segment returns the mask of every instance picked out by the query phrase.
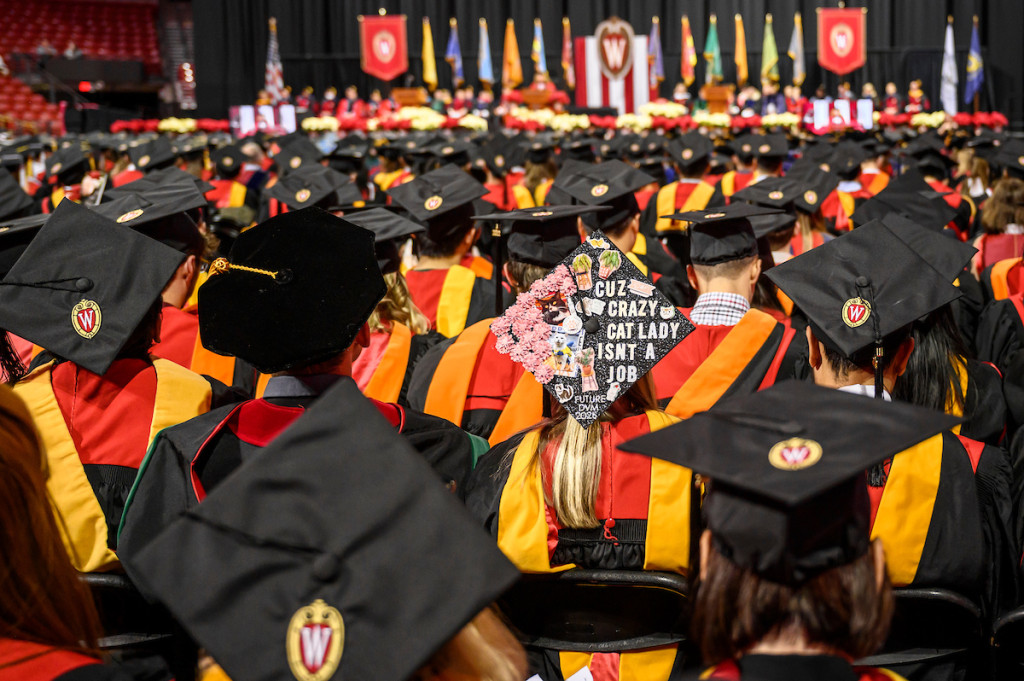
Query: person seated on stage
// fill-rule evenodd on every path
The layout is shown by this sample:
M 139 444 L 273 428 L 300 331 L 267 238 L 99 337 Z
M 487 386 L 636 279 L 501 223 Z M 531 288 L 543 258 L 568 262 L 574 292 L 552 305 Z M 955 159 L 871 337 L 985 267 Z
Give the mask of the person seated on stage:
M 244 464 L 193 510 L 172 522 L 138 553 L 125 558 L 129 572 L 145 595 L 164 604 L 231 678 L 372 679 L 376 681 L 522 681 L 527 675 L 526 655 L 490 604 L 517 581 L 520 575 L 457 500 L 440 485 L 430 470 L 348 380 L 328 392 L 264 451 Z M 238 596 L 241 578 L 246 598 Z
M 410 151 L 402 144 L 398 142 L 392 142 L 381 146 L 378 150 L 378 156 L 380 161 L 378 170 L 372 177 L 373 181 L 382 192 L 411 181 L 415 178 L 409 168 L 407 158 Z
M 318 104 L 315 94 L 315 89 L 311 86 L 305 86 L 302 90 L 299 95 L 295 98 L 294 102 L 297 114 L 308 113 L 315 115 Z
M 61 538 L 61 518 L 57 516 L 47 489 L 46 458 L 40 450 L 39 435 L 25 406 L 7 386 L 0 388 L 0 503 L 0 523 L 5 529 L 0 535 L 0 552 L 4 556 L 5 566 L 0 581 L 0 664 L 3 678 L 39 681 L 129 681 L 133 680 L 164 681 L 171 677 L 161 665 L 150 660 L 107 666 L 99 654 L 98 642 L 104 632 L 90 591 L 68 559 Z
M 320 109 L 317 115 L 326 115 L 333 116 L 338 108 L 337 93 L 337 89 L 333 86 L 329 86 L 324 92 L 320 105 Z
M 353 363 L 353 377 L 363 394 L 379 401 L 397 403 L 405 408 L 409 406 L 408 394 L 411 378 L 416 364 L 431 347 L 444 340 L 443 336 L 431 330 L 429 321 L 412 301 L 405 278 L 400 269 L 401 261 L 400 249 L 411 235 L 422 233 L 425 228 L 385 208 L 375 207 L 368 210 L 345 211 L 344 220 L 374 233 L 377 262 L 387 284 L 387 293 L 379 303 L 367 322 L 369 329 L 369 342 Z
M 540 421 L 543 416 L 543 389 L 523 367 L 496 349 L 497 338 L 489 329 L 492 319 L 487 318 L 469 327 L 458 336 L 431 348 L 418 363 L 410 382 L 409 399 L 413 407 L 449 420 L 473 434 L 489 439 L 493 445 Z M 503 271 L 515 294 L 522 294 L 579 246 L 582 238 L 579 217 L 600 209 L 584 206 L 557 205 L 538 209 L 523 209 L 486 216 L 485 222 L 499 221 L 508 225 L 508 258 Z
M 872 535 L 880 539 L 888 551 L 889 573 L 895 586 L 948 588 L 975 601 L 989 618 L 1018 602 L 1018 565 L 1021 553 L 1014 530 L 1019 525 L 1011 499 L 1012 471 L 1003 451 L 964 437 L 950 429 L 873 467 L 868 482 L 873 514 Z M 911 328 L 915 320 L 947 305 L 961 293 L 881 222 L 875 220 L 773 269 L 767 274 L 807 318 L 808 360 L 815 383 L 878 400 L 889 400 L 916 348 Z
M 865 157 L 863 149 L 854 142 L 843 142 L 836 146 L 828 163 L 830 169 L 839 179 L 839 184 L 822 202 L 821 211 L 826 223 L 828 231 L 835 235 L 854 229 L 850 218 L 858 207 L 873 197 L 858 181 L 861 171 L 861 163 Z
M 354 116 L 360 118 L 366 118 L 368 109 L 366 102 L 359 98 L 357 89 L 355 85 L 350 85 L 345 88 L 344 94 L 344 98 L 339 101 L 335 111 L 335 116 Z
M 683 82 L 677 82 L 673 89 L 672 101 L 677 104 L 689 107 L 691 95 L 685 83 Z
M 558 172 L 553 155 L 553 146 L 550 142 L 536 141 L 527 146 L 526 153 L 525 174 L 520 182 L 512 186 L 512 195 L 516 208 L 531 208 L 545 205 L 547 194 L 551 187 Z
M 572 568 L 640 571 L 650 569 L 689 575 L 694 485 L 690 471 L 648 458 L 623 453 L 618 446 L 631 438 L 663 428 L 676 420 L 658 409 L 648 368 L 693 328 L 657 290 L 637 278 L 640 272 L 597 232 L 576 248 L 492 325 L 498 337 L 497 351 L 511 353 L 542 381 L 545 377 L 550 417 L 494 446 L 472 471 L 466 506 L 495 539 L 506 556 L 524 573 L 549 574 Z M 673 645 L 654 649 L 593 653 L 535 647 L 533 671 L 546 679 L 567 679 L 584 667 L 603 670 L 607 679 L 665 680 L 681 662 Z M 615 339 L 625 313 L 638 307 L 654 310 L 662 329 L 628 340 L 635 354 Z M 657 326 L 637 317 L 638 327 Z M 579 295 L 568 294 L 567 284 Z
M 671 215 L 673 219 L 689 222 L 689 262 L 687 273 L 690 283 L 699 294 L 691 310 L 682 310 L 696 326 L 696 330 L 675 347 L 652 371 L 658 402 L 672 415 L 683 418 L 708 409 L 724 396 L 753 392 L 781 380 L 801 375 L 803 358 L 800 345 L 794 342 L 795 332 L 767 313 L 750 307 L 762 266 L 758 245 L 750 219 L 760 216 L 778 215 L 782 211 L 737 202 L 727 207 Z
M 49 466 L 49 484 L 54 503 L 66 526 L 65 544 L 73 564 L 83 573 L 115 567 L 116 529 L 124 503 L 146 451 L 158 432 L 209 410 L 211 387 L 202 377 L 170 361 L 153 357 L 148 353 L 159 336 L 162 292 L 185 258 L 184 254 L 69 201 L 62 203 L 40 230 L 0 286 L 0 316 L 9 331 L 46 349 L 54 359 L 37 367 L 13 387 L 36 420 Z
M 412 301 L 430 320 L 431 326 L 448 339 L 473 324 L 495 314 L 495 284 L 490 277 L 485 278 L 483 263 L 473 264 L 467 258 L 477 240 L 480 231 L 472 219 L 475 211 L 475 200 L 486 194 L 486 189 L 458 167 L 449 164 L 388 191 L 392 200 L 407 210 L 413 219 L 425 226 L 427 230 L 415 238 L 419 263 L 405 274 Z
M 853 661 L 874 654 L 885 641 L 894 606 L 890 577 L 899 548 L 871 530 L 885 520 L 873 514 L 864 470 L 908 446 L 925 441 L 956 421 L 943 414 L 911 405 L 873 403 L 803 383 L 789 382 L 749 396 L 722 401 L 721 407 L 624 444 L 624 449 L 678 465 L 680 471 L 699 473 L 706 489 L 703 505 L 707 526 L 699 540 L 700 585 L 694 602 L 690 630 L 707 668 L 699 677 L 706 680 L 779 679 L 844 679 L 866 681 L 904 681 L 891 671 L 855 666 Z
M 874 84 L 870 82 L 863 83 L 860 99 L 867 99 L 871 100 L 873 108 L 877 110 L 880 102 L 878 93 Z
M 785 97 L 779 88 L 779 83 L 771 80 L 764 80 L 762 83 L 762 101 L 761 106 L 758 112 L 760 116 L 781 114 L 787 111 Z
M 909 87 L 908 97 L 904 109 L 904 113 L 913 114 L 932 111 L 930 101 L 924 93 L 922 87 L 922 80 L 912 80 Z
M 204 345 L 213 352 L 238 357 L 269 377 L 261 398 L 225 406 L 160 433 L 141 467 L 135 489 L 125 508 L 119 540 L 119 554 L 134 555 L 180 513 L 196 506 L 238 468 L 269 444 L 332 385 L 351 381 L 353 362 L 370 339 L 366 323 L 388 288 L 378 268 L 372 233 L 314 207 L 280 215 L 241 234 L 230 256 L 214 263 L 213 274 L 200 292 L 200 325 Z M 371 400 L 375 411 L 434 467 L 444 484 L 460 493 L 475 459 L 474 450 L 487 448 L 444 420 L 389 403 Z M 239 300 L 255 301 L 250 305 L 238 305 Z
M 714 148 L 709 139 L 696 131 L 691 131 L 667 143 L 669 157 L 677 179 L 659 189 L 655 199 L 649 203 L 641 218 L 641 232 L 650 237 L 660 237 L 669 232 L 679 232 L 682 226 L 664 216 L 674 213 L 705 209 L 715 192 L 715 187 L 704 180 Z
M 891 115 L 900 114 L 903 110 L 903 103 L 899 93 L 898 87 L 895 83 L 890 81 L 885 85 L 885 96 L 882 102 L 882 109 L 884 113 Z
M 83 180 L 90 169 L 89 160 L 83 153 L 79 145 L 69 145 L 55 152 L 48 157 L 45 164 L 48 181 L 37 190 L 34 197 L 41 213 L 51 213 L 65 197 L 74 202 L 80 202 L 83 197 Z

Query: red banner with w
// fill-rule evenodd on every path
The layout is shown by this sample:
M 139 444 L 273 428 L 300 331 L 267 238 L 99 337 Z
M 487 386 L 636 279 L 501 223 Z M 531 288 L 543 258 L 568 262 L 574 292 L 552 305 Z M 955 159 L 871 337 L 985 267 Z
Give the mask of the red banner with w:
M 360 27 L 361 63 L 363 71 L 382 80 L 389 81 L 406 72 L 409 68 L 406 23 L 406 15 L 365 16 L 358 17 Z
M 866 63 L 866 8 L 819 8 L 817 12 L 818 20 L 818 61 L 821 67 L 838 75 L 848 74 Z

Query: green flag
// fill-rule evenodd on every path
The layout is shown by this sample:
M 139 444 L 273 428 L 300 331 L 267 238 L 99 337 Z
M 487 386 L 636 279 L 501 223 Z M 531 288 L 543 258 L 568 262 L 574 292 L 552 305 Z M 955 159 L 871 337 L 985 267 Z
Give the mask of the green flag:
M 761 77 L 762 81 L 769 81 L 776 83 L 780 81 L 780 76 L 778 62 L 778 52 L 773 30 L 772 16 L 770 13 L 766 15 L 766 21 L 764 32 L 762 55 Z
M 721 52 L 719 43 L 717 27 L 717 19 L 715 14 L 710 14 L 710 24 L 703 54 L 706 62 L 706 83 L 713 84 L 722 81 L 723 77 Z

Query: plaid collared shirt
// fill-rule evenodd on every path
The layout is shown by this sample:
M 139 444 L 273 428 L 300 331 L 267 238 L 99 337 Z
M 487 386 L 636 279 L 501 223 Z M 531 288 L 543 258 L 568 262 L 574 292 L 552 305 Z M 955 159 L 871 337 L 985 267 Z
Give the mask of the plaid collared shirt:
M 744 297 L 737 294 L 724 292 L 710 292 L 699 296 L 692 309 L 690 316 L 691 321 L 696 325 L 711 326 L 735 326 L 750 308 L 750 304 Z

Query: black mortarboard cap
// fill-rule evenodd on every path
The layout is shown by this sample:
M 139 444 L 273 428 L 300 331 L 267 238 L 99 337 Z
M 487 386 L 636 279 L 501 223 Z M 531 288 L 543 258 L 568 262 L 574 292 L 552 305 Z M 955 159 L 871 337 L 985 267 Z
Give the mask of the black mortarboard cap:
M 957 164 L 946 155 L 938 153 L 926 153 L 916 157 L 916 167 L 923 172 L 931 171 L 944 178 L 947 175 L 950 168 Z
M 276 199 L 294 210 L 317 205 L 326 210 L 345 203 L 363 199 L 361 193 L 353 186 L 354 193 L 346 191 L 345 196 L 339 196 L 339 191 L 351 184 L 348 176 L 330 168 L 317 164 L 302 167 L 283 176 L 271 187 L 263 192 L 267 196 Z
M 556 266 L 581 244 L 577 218 L 593 212 L 609 210 L 605 207 L 581 205 L 554 205 L 535 208 L 530 208 L 473 217 L 473 219 L 491 223 L 500 222 L 509 225 L 507 247 L 509 258 L 550 269 Z
M 412 218 L 425 224 L 429 236 L 437 242 L 465 228 L 473 214 L 473 201 L 487 193 L 485 187 L 455 165 L 446 165 L 387 191 L 389 195 L 409 212 Z
M 31 241 L 49 218 L 51 214 L 38 214 L 20 218 L 0 220 L 0 279 L 6 275 L 25 251 Z
M 867 155 L 862 147 L 854 142 L 844 141 L 835 147 L 829 160 L 829 166 L 832 172 L 842 178 L 852 179 L 859 175 L 862 162 L 866 159 Z
M 866 469 L 958 424 L 959 418 L 907 403 L 872 400 L 800 381 L 788 381 L 749 395 L 722 400 L 707 412 L 620 445 L 621 449 L 669 461 L 711 479 L 704 508 L 715 549 L 734 564 L 772 582 L 796 588 L 825 571 L 851 563 L 869 551 L 871 518 Z
M 761 136 L 752 137 L 751 143 L 754 148 L 754 153 L 759 157 L 785 157 L 789 151 L 789 145 L 786 136 L 781 133 L 774 133 Z
M 568 160 L 574 160 L 589 163 L 595 162 L 597 157 L 597 148 L 600 141 L 593 138 L 586 137 L 569 140 L 563 143 L 561 148 L 563 157 Z
M 46 175 L 51 176 L 56 176 L 61 184 L 69 184 L 78 182 L 89 169 L 88 159 L 77 145 L 63 148 L 50 155 L 46 161 Z
M 204 240 L 195 222 L 184 212 L 190 208 L 184 208 L 177 202 L 158 203 L 148 200 L 144 194 L 137 194 L 120 197 L 92 208 L 97 214 L 138 231 L 174 249 L 187 254 L 203 250 Z
M 912 219 L 916 223 L 930 229 L 940 230 L 956 217 L 956 212 L 945 200 L 942 194 L 933 190 L 918 176 L 910 176 L 904 175 L 891 181 L 887 187 L 869 200 L 862 203 L 850 217 L 857 224 L 863 224 L 872 220 L 881 219 L 892 213 L 898 213 Z
M 9 172 L 0 172 L 0 218 L 17 215 L 33 205 L 33 199 L 21 187 L 17 180 Z
M 608 206 L 611 210 L 583 215 L 584 224 L 591 229 L 606 229 L 617 225 L 640 211 L 634 195 L 635 191 L 655 181 L 652 177 L 620 160 L 609 160 L 596 165 L 577 161 L 566 162 L 553 185 L 570 195 L 577 202 L 593 206 Z
M 695 328 L 606 236 L 596 230 L 544 278 L 535 282 L 490 328 L 497 337 L 496 350 L 508 354 L 530 372 L 583 428 L 597 420 L 609 407 Z
M 287 430 L 211 492 L 200 505 L 171 524 L 128 562 L 129 573 L 144 592 L 158 598 L 234 680 L 277 681 L 287 678 L 406 680 L 438 649 L 517 580 L 519 573 L 456 498 L 441 485 L 432 469 L 361 394 L 351 379 L 339 381 Z
M 532 163 L 538 164 L 547 162 L 552 157 L 554 145 L 548 141 L 534 141 L 526 146 L 526 160 Z
M 459 140 L 440 142 L 430 147 L 430 151 L 444 164 L 453 164 L 458 166 L 462 166 L 470 162 L 470 154 L 476 146 L 466 141 Z
M 277 167 L 279 176 L 284 176 L 304 166 L 317 165 L 324 155 L 311 141 L 304 137 L 292 141 L 273 157 Z
M 214 151 L 211 155 L 211 161 L 215 164 L 217 171 L 222 177 L 231 178 L 237 175 L 247 160 L 246 156 L 241 152 L 240 147 L 234 144 L 229 144 Z
M 722 263 L 758 255 L 758 247 L 750 218 L 756 216 L 779 214 L 783 211 L 739 202 L 735 202 L 728 206 L 700 211 L 692 211 L 665 216 L 675 220 L 689 222 L 688 230 L 690 239 L 690 260 L 695 265 L 715 266 Z
M 939 273 L 947 281 L 952 282 L 962 275 L 966 267 L 977 252 L 976 248 L 959 240 L 950 232 L 946 232 L 940 229 L 930 229 L 899 213 L 891 213 L 881 218 L 881 222 L 901 240 Z
M 6 329 L 96 374 L 105 372 L 151 307 L 184 257 L 181 253 L 103 217 L 72 201 L 63 201 L 55 210 L 0 284 L 0 315 Z
M 346 221 L 373 232 L 375 240 L 375 248 L 378 265 L 382 273 L 393 273 L 399 271 L 401 260 L 397 241 L 425 230 L 423 226 L 397 214 L 392 210 L 378 206 L 345 214 L 344 218 Z
M 883 224 L 873 221 L 771 269 L 767 275 L 806 315 L 819 340 L 848 358 L 858 360 L 861 353 L 907 325 L 959 297 L 959 291 Z
M 672 161 L 681 167 L 686 168 L 709 159 L 714 149 L 712 142 L 705 136 L 696 131 L 691 131 L 669 142 L 668 147 Z
M 140 171 L 147 172 L 152 169 L 157 169 L 174 160 L 175 154 L 170 142 L 167 138 L 161 136 L 129 149 L 129 155 L 133 163 Z
M 732 195 L 732 201 L 743 201 L 761 206 L 783 209 L 787 209 L 792 207 L 803 191 L 803 186 L 799 181 L 786 177 L 766 177 L 755 183 L 750 184 Z
M 203 345 L 214 353 L 239 357 L 263 373 L 273 373 L 330 359 L 349 347 L 387 289 L 376 260 L 373 233 L 313 207 L 281 214 L 238 235 L 227 259 L 219 259 L 211 264 L 210 277 L 199 290 L 199 322 Z

